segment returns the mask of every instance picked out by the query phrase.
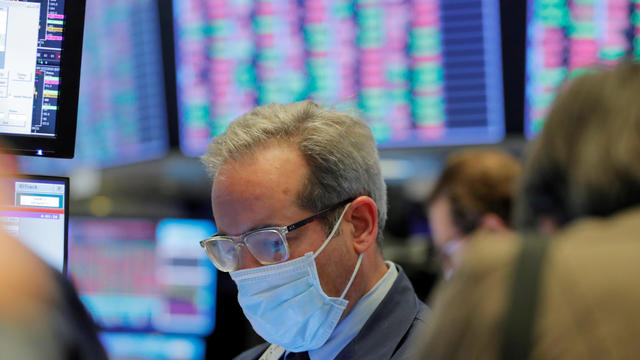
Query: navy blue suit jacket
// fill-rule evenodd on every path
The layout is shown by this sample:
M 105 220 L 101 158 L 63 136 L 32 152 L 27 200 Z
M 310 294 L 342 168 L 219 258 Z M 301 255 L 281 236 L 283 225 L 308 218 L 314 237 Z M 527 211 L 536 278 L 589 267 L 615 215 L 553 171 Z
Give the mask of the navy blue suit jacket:
M 425 304 L 419 300 L 409 280 L 402 269 L 398 266 L 398 276 L 387 294 L 356 336 L 333 360 L 381 360 L 390 359 L 395 360 L 415 358 L 417 349 L 414 344 L 419 336 L 428 316 L 429 310 Z M 258 360 L 270 344 L 264 343 L 244 352 L 233 360 Z

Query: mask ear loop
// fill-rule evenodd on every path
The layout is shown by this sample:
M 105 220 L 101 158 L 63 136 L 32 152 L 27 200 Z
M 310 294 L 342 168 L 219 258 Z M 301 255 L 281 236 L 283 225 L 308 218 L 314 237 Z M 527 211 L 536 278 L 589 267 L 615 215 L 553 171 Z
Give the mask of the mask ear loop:
M 350 288 L 353 282 L 354 281 L 360 267 L 364 253 L 361 253 L 358 258 L 355 269 L 345 289 L 339 298 L 343 299 Z
M 331 232 L 323 244 L 313 256 L 314 259 L 319 255 L 333 237 L 337 231 L 342 220 L 344 215 L 351 204 L 347 204 L 343 210 L 339 218 Z M 360 254 L 357 261 L 356 266 L 346 287 L 342 294 L 341 293 L 340 299 L 343 299 L 350 288 L 358 272 L 361 265 L 363 254 Z
M 350 205 L 350 203 L 345 206 L 339 218 L 331 232 L 325 241 L 322 245 L 315 253 L 313 256 L 314 260 L 317 257 L 328 244 L 331 239 L 333 238 L 336 233 L 343 218 L 343 217 Z

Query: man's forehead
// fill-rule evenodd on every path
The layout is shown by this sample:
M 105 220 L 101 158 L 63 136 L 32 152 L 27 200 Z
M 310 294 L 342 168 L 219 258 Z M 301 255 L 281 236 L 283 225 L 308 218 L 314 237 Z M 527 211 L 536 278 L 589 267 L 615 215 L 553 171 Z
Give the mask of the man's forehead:
M 264 225 L 289 221 L 288 213 L 297 209 L 297 197 L 303 185 L 308 173 L 307 165 L 301 153 L 295 147 L 287 146 L 273 146 L 265 148 L 251 156 L 229 161 L 221 166 L 214 180 L 212 190 L 212 202 L 215 219 L 222 231 L 233 233 Z
M 213 182 L 213 191 L 219 186 L 227 188 L 231 185 L 243 185 L 234 187 L 239 187 L 249 191 L 254 190 L 259 193 L 270 192 L 280 189 L 287 194 L 292 191 L 299 190 L 307 176 L 308 167 L 304 158 L 298 149 L 292 145 L 285 143 L 275 143 L 269 146 L 264 146 L 255 151 L 223 163 L 219 169 Z

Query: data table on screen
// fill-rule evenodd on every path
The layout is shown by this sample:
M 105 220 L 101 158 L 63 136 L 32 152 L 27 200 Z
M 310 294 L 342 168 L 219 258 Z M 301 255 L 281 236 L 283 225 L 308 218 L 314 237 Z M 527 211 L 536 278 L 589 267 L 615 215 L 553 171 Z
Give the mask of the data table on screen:
M 60 58 L 62 50 L 62 33 L 65 25 L 64 4 L 62 0 L 53 1 L 33 0 L 20 2 L 0 0 L 0 132 L 10 134 L 21 134 L 52 137 L 56 135 L 56 115 L 58 108 L 57 99 L 59 94 L 60 76 Z
M 534 137 L 542 128 L 550 106 L 562 83 L 595 67 L 616 65 L 624 58 L 640 59 L 640 0 L 529 0 L 527 12 L 527 54 L 525 104 L 525 132 L 528 138 Z
M 499 15 L 499 2 L 491 0 L 369 0 L 365 1 L 313 0 L 300 1 L 270 0 L 261 1 L 227 0 L 212 2 L 201 0 L 174 1 L 174 17 L 177 82 L 181 150 L 191 156 L 203 154 L 211 138 L 224 132 L 229 122 L 256 106 L 273 102 L 286 103 L 310 98 L 323 105 L 346 110 L 367 119 L 380 147 L 401 147 L 498 142 L 504 137 L 504 122 Z

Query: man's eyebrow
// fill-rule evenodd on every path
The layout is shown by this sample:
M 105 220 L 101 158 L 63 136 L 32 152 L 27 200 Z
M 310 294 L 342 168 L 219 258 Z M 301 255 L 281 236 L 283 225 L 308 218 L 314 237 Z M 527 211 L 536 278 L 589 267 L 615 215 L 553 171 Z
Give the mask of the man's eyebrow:
M 280 224 L 276 224 L 270 223 L 272 224 L 265 224 L 254 227 L 249 230 L 249 231 L 253 231 L 261 229 L 277 227 L 281 227 L 285 226 Z
M 262 225 L 255 226 L 251 228 L 245 232 L 239 235 L 245 234 L 251 232 L 267 228 L 279 227 L 283 227 L 286 225 L 276 224 L 260 224 Z M 213 236 L 233 236 L 223 231 L 219 231 Z

